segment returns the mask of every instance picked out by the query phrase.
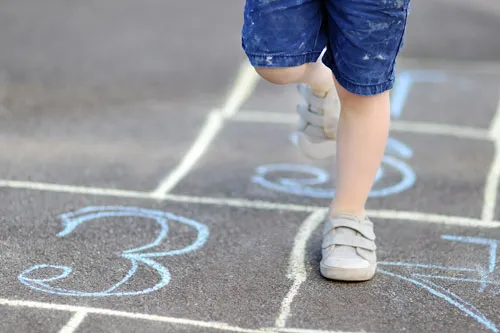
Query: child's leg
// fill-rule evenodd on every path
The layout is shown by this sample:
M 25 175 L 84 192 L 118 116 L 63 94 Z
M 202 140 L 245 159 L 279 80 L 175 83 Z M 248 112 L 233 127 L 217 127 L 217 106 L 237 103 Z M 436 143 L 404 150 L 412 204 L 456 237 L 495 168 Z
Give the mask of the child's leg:
M 305 155 L 313 159 L 324 159 L 333 155 L 336 153 L 336 138 L 337 126 L 340 110 L 340 103 L 331 71 L 320 59 L 317 62 L 305 64 L 297 67 L 281 68 L 255 68 L 261 77 L 272 83 L 279 84 L 299 84 L 299 91 L 302 96 L 302 102 L 296 107 L 299 114 L 299 122 L 297 128 L 295 143 Z
M 278 84 L 305 83 L 299 87 L 303 100 L 297 110 L 301 116 L 297 132 L 296 143 L 307 156 L 317 159 L 325 158 L 335 153 L 335 137 L 339 110 L 338 99 L 330 69 L 324 65 L 320 56 L 328 43 L 327 14 L 324 0 L 246 0 L 242 36 L 243 48 L 251 63 L 263 78 L 273 83 Z
M 337 142 L 336 195 L 331 205 L 330 214 L 324 226 L 323 257 L 321 264 L 321 271 L 324 276 L 332 279 L 354 281 L 370 280 L 374 275 L 376 267 L 376 254 L 375 235 L 373 231 L 373 224 L 365 216 L 364 208 L 383 156 L 388 135 L 390 118 L 389 93 L 385 92 L 371 96 L 364 96 L 353 94 L 337 84 L 337 88 L 342 105 L 337 136 Z
M 325 63 L 332 70 L 338 84 L 337 88 L 342 107 L 337 136 L 337 179 L 336 195 L 331 206 L 331 213 L 324 226 L 323 257 L 320 266 L 322 274 L 328 278 L 340 280 L 358 281 L 371 279 L 375 275 L 377 261 L 375 239 L 372 223 L 364 215 L 364 207 L 382 158 L 388 134 L 390 114 L 389 93 L 394 81 L 394 67 L 395 59 L 402 45 L 408 10 L 409 0 L 328 0 L 330 46 L 326 52 Z
M 390 114 L 389 95 L 388 91 L 372 96 L 362 96 L 350 93 L 340 86 L 337 87 L 342 106 L 337 136 L 337 160 L 336 195 L 331 206 L 331 214 L 346 213 L 364 217 L 364 207 L 384 153 L 389 130 Z

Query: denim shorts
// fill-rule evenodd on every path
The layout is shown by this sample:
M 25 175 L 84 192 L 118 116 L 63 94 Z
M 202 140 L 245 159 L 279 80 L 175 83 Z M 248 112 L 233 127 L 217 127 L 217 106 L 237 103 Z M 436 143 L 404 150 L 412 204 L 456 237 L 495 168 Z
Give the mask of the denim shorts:
M 244 22 L 242 32 L 242 46 L 253 67 L 290 67 L 316 61 L 326 47 L 323 59 L 324 63 L 331 69 L 337 80 L 346 90 L 358 95 L 372 95 L 381 93 L 392 88 L 395 79 L 394 70 L 396 57 L 403 46 L 410 0 L 246 0 L 244 11 Z

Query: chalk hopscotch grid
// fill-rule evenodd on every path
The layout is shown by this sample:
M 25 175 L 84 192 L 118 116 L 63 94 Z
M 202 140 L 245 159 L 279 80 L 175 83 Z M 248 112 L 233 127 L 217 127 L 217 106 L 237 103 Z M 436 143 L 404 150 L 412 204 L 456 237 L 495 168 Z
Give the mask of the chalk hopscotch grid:
M 226 120 L 232 118 L 239 110 L 241 106 L 252 94 L 259 80 L 259 77 L 251 65 L 245 61 L 241 65 L 233 87 L 222 109 L 218 110 L 214 110 L 209 114 L 203 127 L 193 144 L 184 157 L 174 170 L 167 175 L 152 192 L 154 196 L 160 197 L 165 194 L 170 192 L 191 170 L 206 151 L 221 130 L 225 124 Z
M 275 332 L 326 332 L 328 331 L 285 329 L 286 320 L 290 313 L 291 303 L 300 286 L 305 280 L 305 269 L 302 255 L 309 235 L 321 221 L 325 213 L 324 209 L 320 207 L 293 205 L 238 199 L 209 198 L 171 195 L 169 193 L 192 169 L 208 148 L 227 120 L 248 121 L 249 113 L 238 118 L 236 114 L 243 103 L 252 93 L 259 79 L 246 61 L 241 67 L 234 88 L 222 110 L 215 110 L 210 113 L 198 137 L 179 165 L 151 192 L 146 192 L 80 187 L 64 185 L 0 180 L 0 186 L 6 187 L 101 195 L 187 202 L 193 202 L 265 209 L 276 209 L 313 212 L 302 225 L 296 237 L 290 260 L 288 278 L 294 282 L 284 300 L 274 328 L 264 329 Z M 384 211 L 373 211 L 368 213 L 373 216 L 394 218 L 422 222 L 429 217 L 437 223 L 455 224 L 450 221 L 458 218 L 460 225 L 469 226 L 498 227 L 500 222 L 492 220 L 494 211 L 500 172 L 499 144 L 500 140 L 500 103 L 497 113 L 489 131 L 473 128 L 458 128 L 451 125 L 440 125 L 419 123 L 399 122 L 393 129 L 428 134 L 439 134 L 488 140 L 495 142 L 495 157 L 490 170 L 485 191 L 485 201 L 481 220 L 432 214 L 424 214 L 412 212 Z M 87 315 L 95 310 L 100 314 L 117 315 L 118 311 L 90 308 L 82 308 L 63 305 L 65 311 L 76 312 L 60 333 L 73 333 Z M 45 303 L 7 300 L 0 300 L 0 304 L 41 308 L 46 308 Z M 262 332 L 262 330 L 251 330 L 214 323 L 218 328 L 238 332 Z M 204 326 L 208 322 L 199 322 L 174 318 L 169 318 L 171 322 Z M 135 313 L 133 318 L 158 317 Z M 59 305 L 49 304 L 54 310 L 62 310 Z M 276 119 L 271 116 L 267 122 L 276 123 Z M 159 317 L 158 321 L 167 321 L 166 317 Z M 266 120 L 257 118 L 253 121 L 262 122 Z M 290 119 L 283 122 L 289 123 Z M 121 316 L 126 316 L 124 311 Z
M 167 194 L 159 198 L 149 192 L 145 192 L 102 188 L 77 186 L 53 184 L 49 183 L 4 180 L 0 180 L 0 187 L 8 188 L 74 194 L 91 195 L 108 197 L 127 198 L 184 203 L 260 210 L 278 210 L 294 212 L 302 212 L 309 213 L 324 209 L 322 206 L 304 205 L 237 198 L 230 198 L 191 196 Z M 367 214 L 374 218 L 385 219 L 391 221 L 396 220 L 402 220 L 421 223 L 429 223 L 468 227 L 500 228 L 500 221 L 484 221 L 480 219 L 467 217 L 406 211 L 392 210 L 368 210 Z
M 100 308 L 41 302 L 4 299 L 0 299 L 0 306 L 7 306 L 15 308 L 29 308 L 43 310 L 70 312 L 74 314 L 65 326 L 58 333 L 71 333 L 75 331 L 80 323 L 84 322 L 85 319 L 91 315 L 97 315 L 148 321 L 168 323 L 171 324 L 213 329 L 231 332 L 252 333 L 264 333 L 266 332 L 281 333 L 356 333 L 351 332 L 324 330 L 315 330 L 295 328 L 288 328 L 278 329 L 274 327 L 255 329 L 244 328 L 230 325 L 220 322 L 204 321 L 181 318 L 130 312 Z
M 448 136 L 463 139 L 468 139 L 490 141 L 495 141 L 495 139 L 491 134 L 489 129 L 447 124 L 439 124 L 428 122 L 407 121 L 399 120 L 392 120 L 390 130 L 396 132 L 402 132 L 427 135 Z M 270 111 L 250 110 L 244 110 L 241 111 L 230 120 L 234 122 L 251 123 L 277 124 L 286 125 L 293 125 L 297 123 L 297 117 L 293 115 L 277 112 Z
M 493 160 L 488 172 L 484 191 L 481 221 L 486 223 L 493 220 L 496 206 L 496 201 L 500 179 L 500 100 L 488 130 L 445 124 L 444 125 L 428 123 L 396 122 L 394 127 L 394 121 L 390 129 L 423 134 L 450 135 L 459 138 L 466 138 L 492 141 L 494 146 L 494 153 Z M 477 321 L 493 332 L 498 332 L 497 326 L 472 305 L 451 292 L 432 282 L 427 279 L 438 278 L 448 280 L 456 280 L 481 283 L 480 292 L 484 290 L 488 284 L 499 284 L 494 281 L 488 281 L 487 273 L 481 271 L 481 280 L 473 279 L 457 279 L 446 276 L 426 275 L 413 274 L 414 278 L 410 278 L 379 269 L 380 273 L 404 280 L 422 288 L 451 304 Z M 411 86 L 415 78 L 404 72 L 401 76 L 400 84 L 396 86 L 397 92 L 392 101 L 391 116 L 397 119 L 400 117 Z M 283 301 L 281 314 L 276 321 L 275 327 L 284 327 L 290 312 L 291 304 L 301 285 L 307 277 L 300 270 L 296 270 L 293 277 L 294 282 L 289 292 Z M 253 113 L 248 112 L 237 120 L 246 122 L 277 123 L 290 124 L 296 122 L 294 118 L 275 113 L 270 116 L 258 111 Z M 494 261 L 490 265 L 490 274 L 494 272 L 497 244 L 494 240 L 468 240 L 467 242 L 482 244 L 487 241 L 491 248 L 490 258 Z M 417 73 L 417 79 L 426 81 L 439 82 L 443 81 L 443 77 L 434 75 L 430 77 L 425 73 Z M 304 232 L 301 228 L 293 245 L 308 240 L 300 237 Z M 430 266 L 418 264 L 410 264 L 409 266 Z M 448 236 L 453 240 L 457 236 Z M 290 263 L 292 270 L 294 265 Z M 321 219 L 316 222 L 321 223 Z

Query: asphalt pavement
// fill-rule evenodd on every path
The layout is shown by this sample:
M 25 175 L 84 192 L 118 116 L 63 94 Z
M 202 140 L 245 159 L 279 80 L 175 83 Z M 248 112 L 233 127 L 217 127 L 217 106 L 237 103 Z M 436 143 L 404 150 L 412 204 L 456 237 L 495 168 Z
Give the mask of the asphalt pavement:
M 321 223 L 334 190 L 334 159 L 313 162 L 300 154 L 293 145 L 298 97 L 295 86 L 274 86 L 259 79 L 246 62 L 240 46 L 243 1 L 214 0 L 209 2 L 121 1 L 4 1 L 0 4 L 0 224 L 0 332 L 32 333 L 43 332 L 285 332 L 308 333 L 347 332 L 498 332 L 500 328 L 500 280 L 497 255 L 500 232 L 499 178 L 500 172 L 500 7 L 496 1 L 431 0 L 413 2 L 404 50 L 398 62 L 397 81 L 392 94 L 392 128 L 383 163 L 367 204 L 376 227 L 379 265 L 375 279 L 360 284 L 327 281 L 319 273 Z

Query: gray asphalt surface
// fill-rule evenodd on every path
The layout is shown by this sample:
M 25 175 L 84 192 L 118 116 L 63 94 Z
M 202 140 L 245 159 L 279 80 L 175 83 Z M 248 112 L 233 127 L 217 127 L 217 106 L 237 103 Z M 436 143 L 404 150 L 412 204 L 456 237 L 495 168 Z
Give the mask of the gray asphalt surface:
M 328 205 L 334 179 L 307 186 L 298 185 L 303 179 L 333 175 L 333 160 L 318 162 L 307 160 L 290 144 L 298 98 L 294 87 L 277 87 L 261 81 L 233 118 L 227 120 L 196 164 L 165 197 L 155 198 L 150 193 L 179 165 L 206 124 L 209 113 L 225 105 L 244 57 L 239 45 L 243 2 L 216 0 L 208 2 L 120 1 L 4 1 L 0 5 L 0 258 L 0 332 L 256 332 L 260 331 L 309 333 L 344 332 L 497 332 L 500 328 L 500 282 L 496 245 L 500 237 L 500 201 L 484 193 L 495 193 L 495 173 L 490 172 L 496 156 L 494 137 L 488 132 L 496 114 L 500 96 L 500 5 L 494 0 L 431 0 L 413 2 L 405 47 L 398 68 L 398 83 L 393 93 L 393 105 L 403 105 L 401 114 L 395 114 L 390 146 L 368 207 L 377 226 L 379 271 L 374 280 L 364 283 L 341 283 L 324 280 L 319 273 L 321 234 L 314 219 L 319 209 Z M 264 173 L 278 163 L 282 171 Z

